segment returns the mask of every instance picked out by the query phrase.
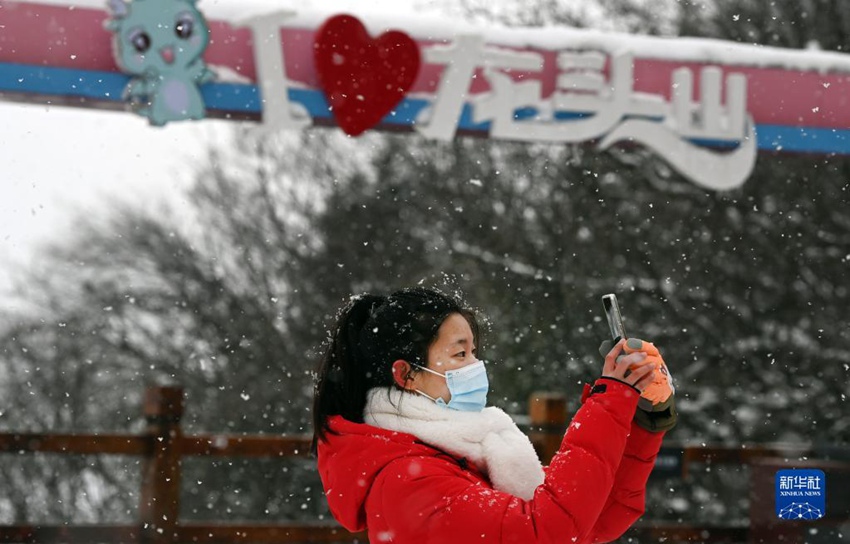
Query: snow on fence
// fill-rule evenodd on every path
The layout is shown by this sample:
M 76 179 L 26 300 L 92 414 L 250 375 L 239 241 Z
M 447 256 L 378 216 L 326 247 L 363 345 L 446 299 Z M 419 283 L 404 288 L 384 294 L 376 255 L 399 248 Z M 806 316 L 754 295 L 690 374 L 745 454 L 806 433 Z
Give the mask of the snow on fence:
M 276 458 L 309 456 L 310 435 L 283 436 L 207 434 L 184 435 L 180 424 L 184 407 L 184 396 L 182 387 L 158 387 L 147 388 L 142 406 L 148 429 L 142 434 L 53 434 L 20 432 L 0 433 L 0 454 L 44 453 L 74 455 L 129 455 L 142 457 L 142 478 L 138 521 L 131 525 L 24 525 L 0 526 L 0 543 L 67 543 L 108 542 L 166 544 L 180 542 L 223 543 L 368 542 L 365 533 L 351 534 L 337 525 L 321 521 L 277 524 L 224 523 L 208 524 L 179 521 L 179 505 L 182 457 L 194 456 Z M 779 536 L 787 544 L 801 543 L 812 522 L 777 521 L 772 515 L 773 475 L 778 467 L 820 467 L 846 479 L 850 476 L 850 462 L 812 461 L 813 449 L 807 445 L 765 445 L 741 447 L 666 444 L 660 453 L 655 467 L 658 473 L 687 475 L 692 464 L 745 464 L 751 467 L 751 527 L 716 527 L 639 523 L 623 536 L 633 542 L 772 542 Z M 530 398 L 526 430 L 545 464 L 558 449 L 568 422 L 567 402 L 564 395 L 557 393 L 533 393 Z M 847 515 L 842 504 L 837 516 Z

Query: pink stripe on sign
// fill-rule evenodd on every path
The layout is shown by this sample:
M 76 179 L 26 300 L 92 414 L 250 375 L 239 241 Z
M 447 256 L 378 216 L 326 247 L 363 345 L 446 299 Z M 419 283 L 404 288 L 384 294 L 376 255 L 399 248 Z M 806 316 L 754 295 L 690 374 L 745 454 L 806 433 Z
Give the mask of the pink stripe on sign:
M 119 71 L 112 57 L 111 34 L 102 26 L 108 15 L 104 10 L 36 4 L 21 2 L 1 2 L 0 10 L 0 62 L 90 70 Z
M 726 74 L 739 73 L 747 76 L 747 107 L 757 124 L 767 124 L 831 128 L 850 128 L 850 76 L 765 68 L 719 66 L 722 70 L 725 78 Z M 672 72 L 679 68 L 689 68 L 694 76 L 694 100 L 699 99 L 700 70 L 707 65 L 696 63 L 688 63 L 643 59 L 636 59 L 634 68 L 635 90 L 660 95 L 669 100 L 671 92 Z
M 108 11 L 89 8 L 77 8 L 21 2 L 0 2 L 0 62 L 86 70 L 114 72 L 120 71 L 113 58 L 112 33 L 103 27 L 104 23 L 110 17 Z M 227 66 L 254 81 L 256 75 L 250 29 L 235 28 L 227 22 L 210 21 L 211 41 L 205 54 L 205 60 L 209 63 Z
M 247 28 L 236 28 L 227 22 L 219 21 L 208 21 L 210 32 L 210 42 L 204 54 L 204 60 L 209 64 L 226 66 L 253 82 L 256 82 L 256 70 L 254 58 L 252 31 Z

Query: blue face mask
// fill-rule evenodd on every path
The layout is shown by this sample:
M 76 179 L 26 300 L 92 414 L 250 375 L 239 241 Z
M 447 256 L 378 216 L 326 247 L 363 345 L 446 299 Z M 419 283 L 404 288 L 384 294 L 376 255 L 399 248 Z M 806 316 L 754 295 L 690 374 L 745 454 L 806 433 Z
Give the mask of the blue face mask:
M 420 365 L 415 365 L 424 370 L 445 378 L 451 397 L 448 405 L 441 397 L 435 399 L 417 389 L 418 393 L 432 400 L 437 404 L 461 411 L 478 412 L 486 408 L 486 399 L 489 388 L 489 384 L 484 362 L 480 361 L 455 370 L 450 370 L 442 374 Z

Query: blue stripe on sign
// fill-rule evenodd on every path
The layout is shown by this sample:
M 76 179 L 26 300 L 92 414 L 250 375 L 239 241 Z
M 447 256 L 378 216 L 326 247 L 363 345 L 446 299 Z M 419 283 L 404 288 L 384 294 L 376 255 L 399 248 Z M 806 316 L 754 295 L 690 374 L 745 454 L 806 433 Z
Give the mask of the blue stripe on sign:
M 756 125 L 758 149 L 763 150 L 797 152 L 850 154 L 850 130 L 844 129 L 801 127 L 778 125 Z
M 19 92 L 91 98 L 100 100 L 121 101 L 121 94 L 130 77 L 120 73 L 37 66 L 7 63 L 0 63 L 0 92 Z
M 119 102 L 123 101 L 122 93 L 131 76 L 119 73 L 36 66 L 0 62 L 0 93 L 7 92 L 64 96 Z M 814 128 L 763 124 L 756 127 L 758 149 L 772 151 L 850 154 L 850 129 Z M 214 82 L 202 85 L 201 90 L 207 109 L 259 114 L 263 108 L 258 86 L 250 84 Z M 329 120 L 333 117 L 323 94 L 320 90 L 292 88 L 288 90 L 289 99 L 302 105 L 313 118 Z M 410 97 L 404 99 L 395 110 L 384 118 L 383 124 L 403 127 L 411 127 L 420 113 L 431 104 L 427 99 Z M 457 125 L 459 130 L 482 132 L 489 130 L 489 122 L 474 123 L 472 105 L 465 103 Z M 564 120 L 586 117 L 586 114 L 571 112 L 556 112 L 555 118 Z M 730 148 L 730 142 L 701 140 L 694 142 L 716 148 Z M 525 119 L 534 116 L 534 109 L 522 108 L 515 112 L 516 119 Z

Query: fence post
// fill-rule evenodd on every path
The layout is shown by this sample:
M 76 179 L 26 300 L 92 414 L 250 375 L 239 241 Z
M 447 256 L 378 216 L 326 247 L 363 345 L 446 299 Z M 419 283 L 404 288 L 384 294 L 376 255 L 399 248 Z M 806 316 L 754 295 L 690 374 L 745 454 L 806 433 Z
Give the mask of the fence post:
M 151 450 L 143 460 L 142 471 L 142 485 L 139 510 L 142 526 L 141 541 L 146 544 L 168 544 L 176 541 L 176 532 L 179 507 L 181 473 L 180 469 L 182 432 L 180 422 L 183 412 L 183 388 L 174 386 L 156 386 L 146 388 L 143 409 L 147 424 L 147 434 L 150 438 Z
M 533 392 L 529 398 L 530 438 L 543 464 L 547 465 L 560 447 L 567 424 L 567 409 L 566 396 L 560 393 L 544 392 Z

